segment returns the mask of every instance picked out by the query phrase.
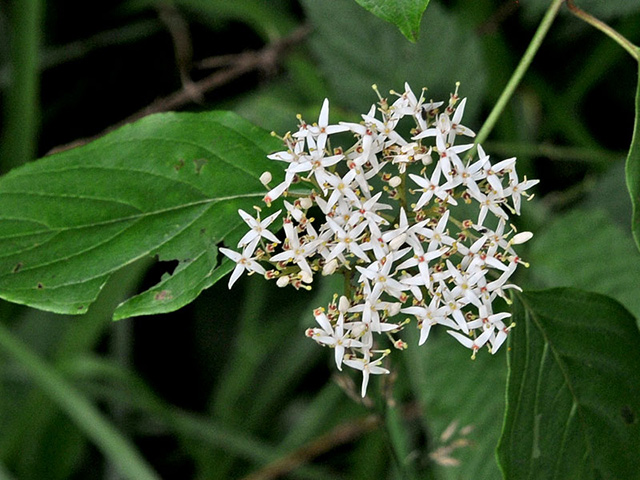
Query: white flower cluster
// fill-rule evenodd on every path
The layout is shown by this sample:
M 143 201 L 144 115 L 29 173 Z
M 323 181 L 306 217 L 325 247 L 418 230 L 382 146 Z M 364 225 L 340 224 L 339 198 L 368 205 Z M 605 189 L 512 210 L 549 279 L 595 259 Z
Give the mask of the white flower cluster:
M 229 288 L 245 270 L 276 279 L 278 285 L 309 288 L 315 274 L 344 274 L 346 290 L 342 296 L 336 295 L 328 308 L 318 308 L 313 312 L 318 325 L 305 333 L 319 343 L 334 348 L 337 369 L 345 365 L 363 372 L 362 393 L 365 397 L 369 375 L 390 373 L 381 363 L 391 350 L 381 348 L 377 334 L 384 334 L 397 349 L 408 346 L 393 336 L 415 317 L 420 334 L 419 345 L 425 342 L 433 325 L 443 325 L 451 335 L 474 354 L 485 345 L 494 354 L 504 342 L 511 327 L 508 313 L 494 313 L 492 304 L 497 296 L 505 297 L 504 289 L 518 287 L 507 283 L 519 264 L 524 264 L 512 247 L 529 239 L 532 234 L 507 227 L 509 213 L 520 214 L 521 199 L 538 180 L 519 180 L 514 158 L 493 163 L 478 144 L 476 159 L 461 156 L 473 148 L 473 143 L 456 145 L 457 139 L 476 135 L 461 123 L 466 100 L 459 101 L 457 89 L 441 112 L 444 102 L 425 102 L 424 90 L 418 99 L 407 84 L 391 105 L 378 92 L 379 102 L 357 123 L 329 124 L 329 102 L 325 100 L 317 123 L 310 125 L 301 120 L 297 133 L 284 135 L 285 150 L 268 156 L 285 164 L 285 180 L 269 190 L 264 199 L 267 205 L 285 195 L 284 236 L 282 240 L 268 230 L 282 209 L 261 220 L 259 207 L 256 219 L 242 210 L 238 211 L 251 230 L 238 242 L 241 253 L 225 248 L 220 250 L 237 264 L 229 282 Z M 348 149 L 330 147 L 330 135 L 355 136 L 355 143 Z M 472 219 L 456 219 L 455 214 L 467 214 L 473 206 L 477 207 Z M 266 173 L 261 180 L 268 186 L 272 177 Z M 409 126 L 400 121 L 405 117 L 412 119 Z M 321 221 L 311 217 L 322 214 Z

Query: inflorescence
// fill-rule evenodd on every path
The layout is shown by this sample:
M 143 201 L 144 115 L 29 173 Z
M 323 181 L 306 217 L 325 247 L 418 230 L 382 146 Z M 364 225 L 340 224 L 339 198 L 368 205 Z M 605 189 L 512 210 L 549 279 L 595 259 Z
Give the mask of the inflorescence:
M 268 206 L 281 196 L 285 196 L 282 240 L 268 229 L 281 214 L 282 209 L 261 220 L 259 206 L 255 218 L 241 209 L 239 213 L 250 228 L 237 245 L 241 253 L 223 247 L 219 250 L 236 263 L 229 282 L 229 289 L 244 271 L 256 272 L 284 286 L 309 289 L 315 275 L 343 274 L 345 281 L 345 294 L 336 296 L 327 307 L 313 310 L 318 327 L 308 329 L 305 334 L 319 343 L 334 348 L 337 369 L 345 365 L 363 372 L 361 395 L 365 396 L 370 374 L 389 374 L 382 361 L 391 351 L 380 347 L 379 335 L 387 336 L 394 348 L 403 349 L 408 345 L 396 336 L 414 318 L 420 333 L 419 345 L 425 343 L 433 326 L 441 325 L 464 346 L 472 350 L 472 359 L 484 345 L 494 354 L 501 346 L 514 324 L 509 322 L 510 312 L 494 313 L 493 300 L 500 296 L 508 301 L 504 290 L 518 286 L 507 283 L 519 264 L 526 265 L 512 248 L 533 236 L 508 225 L 509 214 L 520 214 L 521 200 L 538 180 L 518 179 L 515 157 L 493 163 L 479 144 L 473 159 L 473 143 L 457 144 L 458 139 L 475 137 L 475 133 L 461 124 L 466 99 L 459 101 L 457 89 L 441 112 L 444 102 L 425 101 L 424 90 L 418 99 L 407 84 L 391 105 L 373 86 L 380 100 L 358 123 L 329 124 L 329 102 L 325 99 L 317 124 L 306 124 L 299 115 L 299 130 L 282 138 L 286 149 L 267 157 L 285 164 L 284 181 L 270 188 L 271 176 L 267 171 L 260 179 L 270 189 L 263 199 Z M 349 132 L 356 142 L 349 148 L 331 147 L 330 136 Z M 410 116 L 411 126 L 399 121 Z

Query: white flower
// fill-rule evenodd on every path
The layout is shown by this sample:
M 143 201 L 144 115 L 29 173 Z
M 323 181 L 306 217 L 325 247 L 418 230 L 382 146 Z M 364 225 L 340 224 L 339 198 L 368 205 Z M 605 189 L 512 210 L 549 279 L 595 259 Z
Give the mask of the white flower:
M 380 366 L 382 362 L 383 356 L 374 361 L 366 358 L 349 357 L 344 359 L 343 363 L 357 370 L 361 370 L 363 374 L 363 378 L 361 392 L 361 396 L 365 398 L 370 374 L 390 374 L 389 370 Z
M 285 220 L 284 225 L 285 232 L 290 248 L 281 253 L 271 257 L 271 262 L 283 262 L 292 261 L 298 265 L 300 269 L 312 275 L 314 275 L 307 261 L 307 257 L 310 257 L 314 253 L 317 243 L 316 241 L 313 241 L 301 243 L 296 230 L 290 221 Z
M 293 136 L 298 137 L 303 137 L 307 138 L 312 135 L 316 140 L 318 150 L 324 150 L 328 136 L 335 133 L 347 131 L 348 127 L 341 125 L 329 125 L 329 100 L 325 97 L 319 116 L 318 123 L 310 127 L 308 126 L 302 129 Z
M 424 88 L 418 99 L 407 83 L 392 105 L 376 90 L 380 102 L 372 106 L 359 123 L 329 124 L 329 99 L 324 100 L 317 122 L 310 126 L 299 117 L 299 131 L 283 136 L 284 149 L 267 157 L 284 165 L 284 181 L 274 186 L 267 174 L 260 179 L 270 188 L 264 199 L 267 204 L 285 195 L 284 242 L 273 232 L 279 211 L 263 219 L 238 211 L 249 228 L 238 244 L 242 254 L 223 248 L 222 252 L 236 263 L 228 286 L 232 285 L 243 272 L 258 272 L 277 282 L 278 286 L 311 289 L 314 272 L 344 275 L 346 296 L 335 295 L 326 312 L 322 307 L 314 311 L 317 326 L 306 333 L 320 344 L 333 348 L 336 367 L 341 371 L 343 364 L 363 372 L 361 395 L 365 396 L 370 375 L 390 373 L 380 362 L 390 352 L 373 349 L 387 341 L 400 349 L 407 345 L 399 336 L 408 319 L 397 320 L 397 314 L 411 315 L 418 321 L 419 346 L 427 342 L 432 326 L 443 325 L 458 342 L 475 352 L 486 345 L 493 354 L 503 345 L 513 324 L 507 324 L 510 313 L 493 312 L 493 301 L 515 285 L 509 283 L 519 264 L 527 265 L 514 250 L 533 234 L 507 229 L 510 214 L 520 212 L 522 197 L 531 198 L 527 191 L 539 181 L 519 180 L 514 157 L 493 164 L 479 144 L 475 157 L 468 154 L 473 143 L 453 145 L 463 137 L 475 137 L 475 133 L 461 123 L 467 99 L 459 101 L 457 86 L 444 111 L 438 110 L 445 102 L 425 102 Z M 355 140 L 349 145 L 332 146 L 331 135 L 350 130 Z M 414 127 L 407 136 L 403 116 L 413 120 Z M 307 191 L 288 191 L 295 181 Z M 266 271 L 259 262 L 270 262 L 276 269 Z
M 472 358 L 475 358 L 477 352 L 489 339 L 492 333 L 492 330 L 485 330 L 478 338 L 472 339 L 466 336 L 454 331 L 448 330 L 447 332 L 457 340 L 463 345 L 468 348 L 473 349 Z
M 457 328 L 457 325 L 452 320 L 448 318 L 448 309 L 444 306 L 440 306 L 440 300 L 438 296 L 433 296 L 429 305 L 427 306 L 414 306 L 401 309 L 401 312 L 414 315 L 418 321 L 418 327 L 420 331 L 419 345 L 423 345 L 426 341 L 430 332 L 431 327 L 437 324 L 441 324 L 453 328 Z
M 245 270 L 249 272 L 256 272 L 264 275 L 266 271 L 255 259 L 251 257 L 251 253 L 243 252 L 242 254 L 226 248 L 222 247 L 219 250 L 226 256 L 236 263 L 236 266 L 233 271 L 229 280 L 228 287 L 230 289 L 236 281 Z
M 312 338 L 319 343 L 335 348 L 335 361 L 338 369 L 342 371 L 342 363 L 346 348 L 358 348 L 363 347 L 362 343 L 349 337 L 349 333 L 344 334 L 344 320 L 342 312 L 341 312 L 337 321 L 335 330 L 333 329 L 329 320 L 326 315 L 320 308 L 313 312 L 316 320 L 321 327 L 320 329 L 316 328 L 307 330 L 307 336 Z
M 247 250 L 252 253 L 259 239 L 263 237 L 275 243 L 281 243 L 272 232 L 268 230 L 268 226 L 277 218 L 281 211 L 281 209 L 262 220 L 260 220 L 259 212 L 257 218 L 254 218 L 243 210 L 239 209 L 238 212 L 245 222 L 251 229 L 242 237 L 238 243 L 238 247 L 248 246 Z
M 419 199 L 414 208 L 415 211 L 419 210 L 424 206 L 435 196 L 453 205 L 457 205 L 457 202 L 450 195 L 447 191 L 451 186 L 447 183 L 440 185 L 441 168 L 442 168 L 440 163 L 438 163 L 432 173 L 430 178 L 426 178 L 412 173 L 408 175 L 414 182 L 420 186 L 422 191 L 424 192 Z

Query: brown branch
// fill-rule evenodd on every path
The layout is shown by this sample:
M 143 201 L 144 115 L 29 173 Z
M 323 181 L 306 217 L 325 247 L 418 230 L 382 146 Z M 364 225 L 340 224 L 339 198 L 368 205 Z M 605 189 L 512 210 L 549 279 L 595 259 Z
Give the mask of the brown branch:
M 288 473 L 300 466 L 337 447 L 348 443 L 358 438 L 364 434 L 377 429 L 382 423 L 379 415 L 370 415 L 368 416 L 345 424 L 339 425 L 329 432 L 290 454 L 280 459 L 269 464 L 257 471 L 243 478 L 242 480 L 270 480 L 275 479 Z
M 314 459 L 340 446 L 353 441 L 365 434 L 380 428 L 383 424 L 381 417 L 375 413 L 365 417 L 339 425 L 327 433 L 310 442 L 286 456 L 273 462 L 245 477 L 241 480 L 272 480 L 285 475 L 304 464 L 309 463 Z M 413 420 L 420 417 L 422 411 L 417 403 L 409 403 L 402 408 L 402 417 L 406 420 Z
M 122 126 L 140 119 L 150 114 L 174 110 L 192 103 L 194 98 L 202 96 L 207 92 L 225 85 L 247 73 L 255 70 L 273 72 L 289 49 L 303 41 L 310 32 L 310 27 L 302 26 L 289 35 L 272 43 L 257 51 L 247 52 L 236 55 L 234 60 L 227 55 L 223 56 L 227 68 L 219 70 L 196 82 L 192 82 L 187 89 L 184 88 L 169 95 L 156 100 L 146 107 L 138 111 L 116 124 L 111 126 L 96 136 L 80 139 L 70 143 L 56 147 L 49 152 L 49 154 L 58 152 L 86 144 Z M 215 62 L 208 59 L 209 63 Z
M 198 92 L 193 89 L 193 82 L 190 76 L 193 54 L 192 42 L 188 23 L 181 15 L 173 3 L 165 3 L 163 2 L 156 7 L 160 19 L 166 27 L 172 39 L 174 50 L 174 56 L 182 84 L 183 90 L 193 92 L 193 102 L 203 102 L 202 96 L 198 96 Z

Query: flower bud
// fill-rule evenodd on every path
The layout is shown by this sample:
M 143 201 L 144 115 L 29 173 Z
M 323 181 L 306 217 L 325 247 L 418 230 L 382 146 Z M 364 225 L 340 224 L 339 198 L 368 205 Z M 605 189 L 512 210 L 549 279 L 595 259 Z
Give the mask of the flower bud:
M 264 186 L 267 186 L 272 180 L 272 176 L 270 172 L 265 170 L 259 178 L 261 182 Z
M 313 277 L 309 272 L 302 270 L 299 275 L 301 281 L 308 284 L 313 282 Z
M 276 283 L 278 287 L 282 288 L 289 284 L 290 280 L 290 278 L 288 275 L 284 275 L 286 276 L 279 277 Z
M 401 307 L 401 303 L 396 302 L 392 303 L 391 303 L 387 310 L 389 317 L 392 317 L 396 315 L 400 312 Z
M 336 271 L 338 264 L 337 259 L 334 258 L 323 266 L 322 273 L 323 276 L 327 276 L 332 274 Z
M 392 251 L 396 251 L 404 244 L 407 237 L 406 233 L 402 233 L 402 234 L 396 237 L 389 243 L 389 247 Z
M 305 210 L 311 208 L 313 205 L 313 203 L 311 199 L 307 197 L 305 197 L 300 199 L 300 207 Z
M 345 297 L 344 295 L 340 297 L 339 302 L 338 308 L 341 313 L 345 313 L 350 307 L 350 303 L 346 296 Z
M 402 183 L 402 179 L 398 176 L 394 176 L 389 180 L 389 184 L 392 188 L 396 188 L 397 187 Z
M 515 234 L 511 240 L 511 244 L 521 244 L 526 242 L 532 238 L 534 233 L 526 231 Z

